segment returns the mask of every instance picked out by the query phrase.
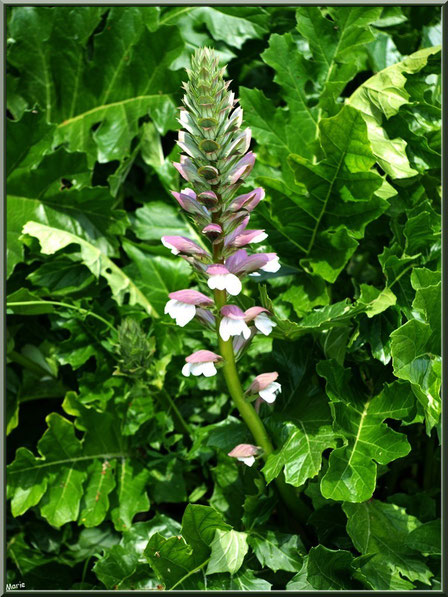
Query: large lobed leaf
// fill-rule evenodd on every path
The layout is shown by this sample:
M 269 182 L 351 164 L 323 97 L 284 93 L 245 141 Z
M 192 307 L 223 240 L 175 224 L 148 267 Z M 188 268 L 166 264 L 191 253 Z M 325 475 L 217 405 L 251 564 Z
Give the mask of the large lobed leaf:
M 287 262 L 304 268 L 307 272 L 317 274 L 327 281 L 334 282 L 357 247 L 357 239 L 362 238 L 367 224 L 378 217 L 387 209 L 388 203 L 376 193 L 384 183 L 380 175 L 371 170 L 375 160 L 370 148 L 365 123 L 358 111 L 346 106 L 336 116 L 319 121 L 319 139 L 326 157 L 316 164 L 298 154 L 290 152 L 288 160 L 295 177 L 296 185 L 287 185 L 272 178 L 263 177 L 259 180 L 266 186 L 271 197 L 271 203 L 260 207 L 257 214 L 258 222 L 269 231 L 272 245 Z
M 74 424 L 60 414 L 52 413 L 46 419 L 48 428 L 38 443 L 39 457 L 24 447 L 18 449 L 15 460 L 8 466 L 8 497 L 10 497 L 13 516 L 21 516 L 34 506 L 38 506 L 40 513 L 52 526 L 59 527 L 71 521 L 77 521 L 87 527 L 94 527 L 101 523 L 109 512 L 117 530 L 129 528 L 135 513 L 149 509 L 149 501 L 144 489 L 149 477 L 149 470 L 130 454 L 128 444 L 121 438 L 117 422 L 111 413 L 99 413 L 81 406 L 73 396 L 68 395 L 65 404 L 65 409 L 69 414 L 78 415 L 77 425 L 86 432 L 81 441 L 77 437 Z M 99 424 L 102 430 L 101 435 L 97 432 Z
M 407 419 L 412 416 L 415 410 L 415 401 L 406 384 L 395 382 L 387 387 L 378 395 L 367 399 L 356 390 L 350 376 L 350 372 L 334 361 L 321 361 L 316 370 L 327 380 L 327 394 L 332 403 L 335 431 L 340 433 L 344 438 L 344 446 L 336 449 L 330 454 L 328 470 L 322 478 L 321 485 L 322 495 L 328 499 L 352 502 L 363 502 L 371 498 L 376 486 L 377 464 L 386 464 L 409 453 L 411 446 L 404 435 L 393 430 L 383 423 L 385 419 Z
M 390 139 L 383 127 L 383 118 L 388 119 L 399 111 L 400 107 L 409 103 L 410 97 L 405 87 L 407 80 L 405 75 L 416 73 L 425 67 L 430 56 L 439 52 L 441 48 L 431 47 L 419 50 L 402 61 L 392 65 L 376 74 L 359 86 L 349 99 L 348 104 L 359 110 L 367 124 L 368 134 L 374 155 L 383 170 L 393 178 L 408 178 L 416 175 L 417 171 L 410 166 L 406 151 L 406 141 L 400 138 Z
M 118 7 L 106 8 L 53 7 L 49 8 L 22 7 L 14 11 L 9 24 L 9 34 L 13 43 L 8 59 L 20 74 L 22 94 L 31 109 L 36 104 L 45 112 L 46 121 L 56 125 L 54 140 L 55 144 L 64 144 L 72 151 L 86 152 L 91 168 L 95 161 L 105 162 L 130 156 L 131 142 L 137 134 L 139 118 L 150 114 L 161 132 L 176 126 L 174 96 L 180 84 L 180 75 L 168 68 L 182 51 L 184 44 L 176 28 L 163 27 L 158 29 L 159 8 Z
M 417 551 L 412 548 L 412 536 L 414 531 L 422 526 L 420 521 L 413 516 L 408 515 L 404 509 L 392 504 L 385 504 L 375 499 L 362 504 L 344 504 L 343 508 L 348 518 L 347 531 L 358 551 L 363 554 L 373 556 L 360 567 L 374 590 L 390 590 L 408 588 L 413 588 L 413 582 L 418 581 L 426 585 L 430 585 L 430 579 L 433 574 Z M 403 576 L 411 582 L 403 583 Z

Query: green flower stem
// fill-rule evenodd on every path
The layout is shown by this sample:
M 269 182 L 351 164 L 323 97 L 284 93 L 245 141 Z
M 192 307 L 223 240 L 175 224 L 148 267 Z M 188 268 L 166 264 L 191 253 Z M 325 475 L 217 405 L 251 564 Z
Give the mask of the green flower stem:
M 232 340 L 223 341 L 218 331 L 219 352 L 224 361 L 222 370 L 229 392 L 240 414 L 254 437 L 256 445 L 262 448 L 264 460 L 273 452 L 274 448 L 264 425 L 251 403 L 246 400 L 239 378 L 235 362 Z M 307 506 L 300 499 L 291 485 L 286 484 L 283 473 L 276 480 L 277 488 L 284 502 L 294 514 L 298 523 L 305 523 L 311 512 Z M 226 290 L 214 290 L 214 297 L 218 313 L 226 303 Z M 306 534 L 298 524 L 302 537 L 306 540 Z M 218 327 L 220 318 L 218 315 Z
M 255 439 L 257 443 L 263 450 L 266 456 L 273 452 L 273 447 L 264 425 L 253 407 L 245 398 L 240 382 L 235 363 L 232 340 L 223 341 L 218 331 L 219 351 L 224 360 L 224 365 L 222 369 L 229 392 L 241 415 Z M 215 301 L 218 311 L 226 304 L 226 291 L 214 290 Z

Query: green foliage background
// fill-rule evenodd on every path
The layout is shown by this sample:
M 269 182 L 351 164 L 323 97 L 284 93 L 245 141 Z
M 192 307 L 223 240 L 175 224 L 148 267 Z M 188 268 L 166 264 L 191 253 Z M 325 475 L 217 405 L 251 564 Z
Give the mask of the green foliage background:
M 27 589 L 90 589 L 393 590 L 440 589 L 440 156 L 440 9 L 436 7 L 64 7 L 10 7 L 7 16 L 7 238 L 8 260 L 7 416 L 8 448 L 8 582 L 25 581 Z M 235 413 L 220 378 L 189 380 L 179 374 L 185 355 L 204 346 L 213 349 L 213 338 L 194 323 L 178 330 L 162 313 L 168 292 L 187 287 L 192 275 L 184 261 L 172 257 L 159 241 L 162 234 L 194 234 L 167 192 L 181 185 L 171 161 L 178 156 L 174 133 L 185 68 L 195 47 L 215 47 L 239 96 L 258 159 L 247 186 L 265 186 L 267 197 L 254 214 L 256 225 L 269 233 L 269 248 L 278 252 L 283 269 L 248 282 L 248 301 L 270 305 L 278 321 L 272 338 L 257 338 L 239 366 L 245 385 L 253 375 L 276 368 L 284 390 L 273 407 L 264 404 L 260 412 L 278 448 L 265 464 L 248 468 L 225 456 L 232 446 L 251 439 Z M 278 500 L 271 482 L 282 472 L 313 509 L 308 526 L 313 546 L 305 548 Z

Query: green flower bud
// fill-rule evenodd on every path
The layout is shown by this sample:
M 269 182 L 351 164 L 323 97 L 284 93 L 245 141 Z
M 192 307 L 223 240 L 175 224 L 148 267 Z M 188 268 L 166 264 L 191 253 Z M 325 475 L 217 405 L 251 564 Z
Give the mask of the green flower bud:
M 142 377 L 149 368 L 155 349 L 155 339 L 152 337 L 147 337 L 141 328 L 138 322 L 130 318 L 126 318 L 120 325 L 118 331 L 118 338 L 117 351 L 119 359 L 119 367 L 115 374 L 120 375 L 128 375 L 136 377 Z

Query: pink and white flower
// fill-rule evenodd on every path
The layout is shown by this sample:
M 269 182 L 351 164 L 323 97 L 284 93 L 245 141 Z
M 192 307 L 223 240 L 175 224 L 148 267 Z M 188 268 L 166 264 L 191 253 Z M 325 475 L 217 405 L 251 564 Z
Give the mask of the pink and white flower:
M 225 260 L 225 265 L 229 271 L 237 275 L 244 275 L 252 273 L 266 265 L 277 254 L 273 253 L 258 253 L 249 255 L 245 249 L 239 249 Z
M 185 358 L 186 362 L 182 369 L 182 374 L 187 377 L 191 375 L 196 376 L 203 375 L 206 377 L 210 377 L 216 375 L 217 371 L 214 364 L 223 358 L 221 356 L 211 351 L 205 350 L 199 350 Z
M 171 191 L 171 193 L 176 200 L 183 209 L 188 213 L 193 214 L 200 217 L 202 222 L 204 220 L 210 221 L 210 215 L 205 206 L 200 203 L 197 199 L 196 193 L 190 188 L 187 188 L 180 192 Z
M 181 154 L 179 163 L 173 162 L 173 165 L 178 171 L 183 178 L 189 182 L 201 182 L 201 179 L 199 175 L 196 167 L 191 160 L 191 159 Z
M 232 245 L 236 247 L 241 247 L 249 244 L 253 244 L 262 242 L 269 237 L 264 230 L 245 230 L 244 232 L 238 235 Z
M 229 451 L 228 456 L 232 457 L 237 459 L 245 464 L 250 467 L 255 463 L 255 457 L 260 451 L 259 447 L 249 444 L 238 444 L 230 453 Z
M 193 255 L 198 255 L 209 256 L 207 252 L 197 244 L 189 239 L 185 237 L 181 236 L 162 236 L 161 239 L 162 244 L 167 248 L 170 249 L 173 255 L 177 255 L 181 253 Z
M 265 255 L 269 258 L 268 262 L 263 266 L 260 269 L 266 272 L 273 273 L 277 272 L 280 268 L 279 258 L 277 254 L 275 253 L 266 253 Z
M 245 321 L 245 314 L 238 306 L 232 305 L 226 305 L 221 308 L 221 315 L 223 316 L 220 322 L 219 331 L 221 337 L 224 341 L 228 341 L 230 337 L 242 335 L 244 339 L 248 340 L 251 335 L 251 331 Z
M 259 243 L 266 239 L 268 235 L 266 234 L 264 230 L 246 230 L 246 227 L 249 221 L 249 216 L 247 215 L 242 222 L 231 233 L 227 235 L 224 241 L 224 245 L 226 248 L 231 247 L 241 247 L 251 243 Z
M 250 308 L 246 310 L 245 315 L 245 321 L 254 321 L 254 324 L 258 331 L 267 336 L 272 332 L 272 330 L 277 324 L 271 320 L 268 314 L 270 314 L 268 310 L 264 308 L 255 306 Z
M 281 392 L 281 384 L 276 381 L 278 374 L 277 372 L 271 372 L 258 375 L 249 387 L 246 393 L 253 394 L 258 394 L 260 398 L 269 403 L 273 403 L 275 400 L 278 393 Z
M 227 175 L 227 183 L 232 184 L 236 183 L 239 179 L 244 178 L 250 173 L 254 165 L 255 161 L 255 155 L 253 152 L 249 152 L 243 157 L 232 167 Z
M 235 212 L 243 209 L 249 212 L 252 211 L 265 196 L 265 192 L 263 188 L 259 187 L 246 194 L 241 195 L 232 200 L 230 204 L 227 209 L 227 211 Z
M 276 253 L 265 253 L 264 255 L 267 259 L 264 265 L 260 267 L 260 270 L 271 273 L 277 272 L 280 268 L 279 258 Z M 259 271 L 253 271 L 248 274 L 252 277 L 256 277 L 261 275 Z
M 170 293 L 169 296 L 170 300 L 165 305 L 164 313 L 169 315 L 176 320 L 176 324 L 183 327 L 195 317 L 198 306 L 207 307 L 213 305 L 213 301 L 208 297 L 200 292 L 193 290 L 186 289 Z
M 241 292 L 242 288 L 241 282 L 235 274 L 230 272 L 228 268 L 221 264 L 209 265 L 206 271 L 208 276 L 207 284 L 210 289 L 226 290 L 230 295 L 235 296 Z

